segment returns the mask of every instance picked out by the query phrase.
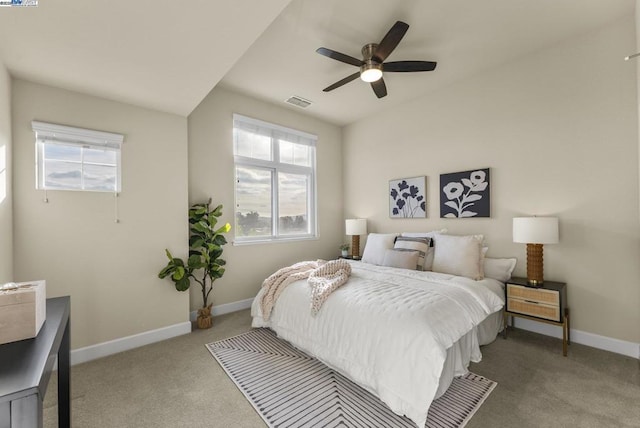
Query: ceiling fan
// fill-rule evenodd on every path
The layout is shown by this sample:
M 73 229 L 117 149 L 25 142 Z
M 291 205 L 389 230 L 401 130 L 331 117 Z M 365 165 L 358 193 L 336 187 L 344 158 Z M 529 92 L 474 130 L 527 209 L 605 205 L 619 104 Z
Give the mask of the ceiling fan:
M 382 76 L 384 72 L 410 72 L 433 71 L 438 63 L 429 61 L 403 61 L 383 62 L 397 46 L 408 30 L 409 25 L 401 21 L 397 21 L 386 34 L 379 44 L 369 43 L 362 48 L 362 60 L 353 57 L 324 47 L 319 48 L 315 51 L 320 54 L 344 63 L 359 67 L 359 71 L 327 87 L 323 91 L 328 92 L 344 85 L 360 77 L 364 81 L 370 83 L 373 90 L 377 97 L 381 98 L 387 95 L 387 90 Z

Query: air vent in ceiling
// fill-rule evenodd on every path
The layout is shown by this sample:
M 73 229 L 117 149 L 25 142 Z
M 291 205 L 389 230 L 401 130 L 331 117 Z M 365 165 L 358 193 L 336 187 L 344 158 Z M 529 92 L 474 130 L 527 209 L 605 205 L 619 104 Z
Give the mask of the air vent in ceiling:
M 312 104 L 313 103 L 309 100 L 305 99 L 298 96 L 291 96 L 291 97 L 285 100 L 285 102 L 296 106 L 302 108 L 306 108 Z

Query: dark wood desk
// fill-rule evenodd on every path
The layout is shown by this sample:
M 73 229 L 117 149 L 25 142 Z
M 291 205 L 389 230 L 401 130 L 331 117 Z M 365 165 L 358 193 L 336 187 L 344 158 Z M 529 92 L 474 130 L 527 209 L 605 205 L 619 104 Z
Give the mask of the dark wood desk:
M 46 299 L 46 320 L 36 338 L 0 345 L 0 428 L 41 428 L 43 423 L 43 401 L 56 357 L 58 357 L 58 417 L 59 427 L 69 428 L 71 418 L 70 379 L 70 296 Z

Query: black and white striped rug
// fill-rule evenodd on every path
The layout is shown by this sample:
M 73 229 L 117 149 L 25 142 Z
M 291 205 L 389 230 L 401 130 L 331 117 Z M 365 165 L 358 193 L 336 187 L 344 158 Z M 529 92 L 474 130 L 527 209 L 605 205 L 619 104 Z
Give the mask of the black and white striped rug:
M 255 329 L 246 333 L 205 345 L 269 426 L 273 428 L 342 427 L 380 427 L 415 428 L 415 424 L 407 418 L 395 414 L 376 397 L 317 360 L 298 350 L 267 329 Z M 488 396 L 497 384 L 490 380 L 469 372 L 465 377 L 456 378 L 445 394 L 433 402 L 429 410 L 426 427 L 463 427 Z

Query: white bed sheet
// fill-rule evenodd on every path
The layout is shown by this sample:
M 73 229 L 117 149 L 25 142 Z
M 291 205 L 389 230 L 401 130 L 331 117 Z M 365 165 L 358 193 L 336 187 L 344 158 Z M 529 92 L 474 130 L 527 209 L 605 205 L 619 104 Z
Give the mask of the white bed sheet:
M 352 262 L 352 275 L 349 281 L 329 297 L 316 317 L 312 317 L 310 311 L 310 288 L 305 280 L 293 283 L 280 295 L 269 320 L 262 319 L 259 302 L 262 290 L 252 304 L 253 327 L 270 327 L 281 337 L 342 373 L 379 397 L 396 413 L 408 416 L 420 427 L 424 427 L 429 404 L 448 387 L 453 375 L 465 374 L 470 361 L 479 361 L 481 357 L 477 328 L 490 314 L 501 310 L 504 298 L 489 289 L 500 288 L 500 283 L 490 279 L 479 281 L 438 273 L 413 271 L 377 266 L 359 262 Z

